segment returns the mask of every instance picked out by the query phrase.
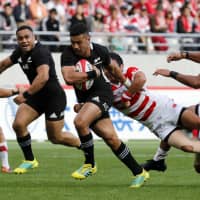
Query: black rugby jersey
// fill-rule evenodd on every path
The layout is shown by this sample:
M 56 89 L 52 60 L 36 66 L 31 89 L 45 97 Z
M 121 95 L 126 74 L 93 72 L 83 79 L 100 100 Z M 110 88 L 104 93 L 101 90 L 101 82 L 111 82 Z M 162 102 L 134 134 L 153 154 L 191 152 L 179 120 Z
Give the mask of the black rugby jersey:
M 112 97 L 112 92 L 111 87 L 108 81 L 103 73 L 103 68 L 105 68 L 110 64 L 111 60 L 109 54 L 109 52 L 107 48 L 101 45 L 95 43 L 91 43 L 91 54 L 90 56 L 86 58 L 82 56 L 76 55 L 73 50 L 71 45 L 67 46 L 62 53 L 61 58 L 61 65 L 62 67 L 67 66 L 75 66 L 78 61 L 82 59 L 84 59 L 88 60 L 91 64 L 96 66 L 99 70 L 100 68 L 101 74 L 99 78 L 94 79 L 94 81 L 93 85 L 89 90 L 85 91 L 80 90 L 75 87 L 74 88 L 79 102 L 85 102 L 86 98 L 92 94 L 93 95 L 106 96 L 110 96 L 111 99 Z
M 49 79 L 46 84 L 45 86 L 46 86 L 52 82 L 57 82 L 58 80 L 56 73 L 54 61 L 50 52 L 45 46 L 41 45 L 41 43 L 37 42 L 35 46 L 31 51 L 24 54 L 18 46 L 16 49 L 15 49 L 10 57 L 13 63 L 14 64 L 19 63 L 23 71 L 26 75 L 31 84 L 37 75 L 37 73 L 36 68 L 41 65 L 43 64 L 47 64 L 49 67 Z

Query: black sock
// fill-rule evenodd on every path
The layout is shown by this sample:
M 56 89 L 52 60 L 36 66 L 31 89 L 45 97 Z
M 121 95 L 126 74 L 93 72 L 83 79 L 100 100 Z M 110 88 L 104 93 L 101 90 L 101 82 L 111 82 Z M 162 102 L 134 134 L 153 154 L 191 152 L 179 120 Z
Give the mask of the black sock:
M 195 107 L 195 111 L 196 115 L 200 116 L 200 104 L 197 104 Z
M 117 149 L 119 150 L 113 151 L 118 158 L 131 170 L 134 175 L 136 175 L 142 173 L 142 168 L 133 157 L 131 154 L 131 153 L 127 146 L 122 142 L 119 148 Z
M 34 159 L 34 157 L 31 146 L 31 137 L 29 133 L 28 135 L 27 135 L 23 137 L 17 137 L 17 141 L 23 152 L 25 159 L 26 160 L 33 161 Z
M 92 167 L 94 167 L 94 151 L 93 138 L 91 133 L 87 134 L 89 135 L 84 136 L 80 136 L 81 145 L 81 149 L 84 151 L 85 159 L 85 164 L 92 164 Z

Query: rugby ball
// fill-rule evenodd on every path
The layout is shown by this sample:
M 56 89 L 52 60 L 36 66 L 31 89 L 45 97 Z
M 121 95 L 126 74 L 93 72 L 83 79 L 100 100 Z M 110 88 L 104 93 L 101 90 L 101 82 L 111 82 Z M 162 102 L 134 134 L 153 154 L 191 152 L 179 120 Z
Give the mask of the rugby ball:
M 82 59 L 78 61 L 75 66 L 75 71 L 80 72 L 88 72 L 93 70 L 92 64 L 85 59 Z M 92 86 L 94 82 L 94 81 L 95 80 L 91 79 L 89 80 L 88 80 L 84 82 L 75 84 L 75 87 L 80 90 L 85 90 L 83 91 L 89 90 Z

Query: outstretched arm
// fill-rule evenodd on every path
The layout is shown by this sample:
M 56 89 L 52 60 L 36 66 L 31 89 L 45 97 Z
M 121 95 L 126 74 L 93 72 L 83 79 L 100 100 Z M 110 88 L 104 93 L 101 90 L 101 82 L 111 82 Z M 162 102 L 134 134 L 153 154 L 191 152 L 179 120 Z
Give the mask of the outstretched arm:
M 168 56 L 167 58 L 167 62 L 176 61 L 183 59 L 187 59 L 195 62 L 200 63 L 200 52 L 176 52 L 178 53 L 173 53 Z
M 8 89 L 0 88 L 0 96 L 1 98 L 5 97 L 9 97 L 14 95 L 19 94 L 19 90 L 16 88 L 12 89 Z
M 197 76 L 192 75 L 188 75 L 179 73 L 174 71 L 171 71 L 167 69 L 158 69 L 152 74 L 155 75 L 161 75 L 161 76 L 173 78 L 179 82 L 184 84 L 185 85 L 186 85 L 195 89 L 199 89 L 200 87 L 200 75 L 195 75 Z
M 1 61 L 0 62 L 0 73 L 1 73 L 11 66 L 12 66 L 13 63 L 12 62 L 10 58 L 11 57 L 8 57 L 6 58 Z

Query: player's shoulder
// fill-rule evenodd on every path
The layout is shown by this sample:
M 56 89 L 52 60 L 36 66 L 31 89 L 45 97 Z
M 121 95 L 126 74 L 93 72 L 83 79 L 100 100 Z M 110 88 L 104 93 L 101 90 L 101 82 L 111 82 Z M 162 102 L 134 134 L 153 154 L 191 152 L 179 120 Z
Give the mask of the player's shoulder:
M 101 52 L 106 52 L 107 54 L 108 50 L 107 47 L 103 46 L 103 45 L 96 43 L 91 43 L 91 47 L 94 51 Z
M 61 53 L 61 55 L 66 55 L 71 54 L 69 55 L 74 55 L 74 53 L 73 49 L 71 45 L 66 45 L 63 49 Z
M 42 55 L 47 53 L 48 55 L 50 52 L 47 46 L 44 45 L 39 42 L 37 42 L 32 52 L 34 53 L 32 54 L 37 54 Z

